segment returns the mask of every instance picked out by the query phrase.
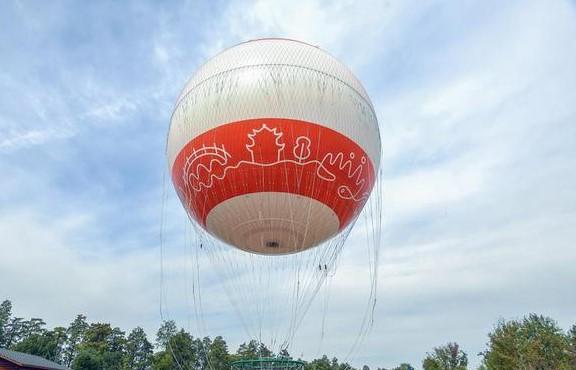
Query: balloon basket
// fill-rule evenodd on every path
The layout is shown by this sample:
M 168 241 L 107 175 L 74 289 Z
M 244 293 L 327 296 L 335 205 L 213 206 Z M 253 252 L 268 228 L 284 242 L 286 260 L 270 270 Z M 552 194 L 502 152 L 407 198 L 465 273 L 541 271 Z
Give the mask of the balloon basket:
M 232 370 L 282 370 L 288 369 L 293 370 L 304 370 L 304 362 L 285 358 L 257 358 L 259 359 L 241 360 L 232 362 L 231 367 Z

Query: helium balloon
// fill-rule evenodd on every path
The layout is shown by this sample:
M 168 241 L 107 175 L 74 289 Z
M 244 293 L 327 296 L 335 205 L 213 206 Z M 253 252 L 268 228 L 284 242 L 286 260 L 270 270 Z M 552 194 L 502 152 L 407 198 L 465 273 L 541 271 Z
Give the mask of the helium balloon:
M 375 113 L 367 93 L 357 78 L 339 61 L 324 51 L 312 45 L 288 39 L 261 39 L 244 43 L 224 51 L 203 65 L 189 81 L 179 96 L 171 120 L 167 143 L 167 155 L 173 184 L 190 218 L 207 232 L 228 244 L 245 251 L 267 255 L 291 254 L 309 249 L 339 234 L 356 219 L 367 200 L 375 183 L 380 160 L 380 135 Z

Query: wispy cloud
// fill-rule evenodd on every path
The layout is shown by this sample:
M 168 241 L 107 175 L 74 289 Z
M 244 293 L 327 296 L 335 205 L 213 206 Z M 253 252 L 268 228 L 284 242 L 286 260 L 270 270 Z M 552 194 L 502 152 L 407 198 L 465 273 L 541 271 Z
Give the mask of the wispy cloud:
M 0 151 L 7 151 L 14 150 L 33 145 L 42 144 L 57 139 L 67 138 L 73 135 L 73 132 L 63 130 L 57 131 L 50 129 L 46 130 L 30 130 L 22 132 L 8 132 L 5 137 L 0 138 Z

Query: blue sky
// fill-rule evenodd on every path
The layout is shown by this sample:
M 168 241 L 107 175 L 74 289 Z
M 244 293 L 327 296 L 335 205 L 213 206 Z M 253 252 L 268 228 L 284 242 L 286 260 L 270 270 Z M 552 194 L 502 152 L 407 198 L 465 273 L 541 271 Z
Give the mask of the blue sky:
M 105 320 L 126 329 L 142 324 L 151 334 L 159 324 L 159 234 L 165 166 L 164 145 L 170 114 L 178 93 L 197 67 L 220 50 L 248 39 L 273 36 L 294 38 L 318 45 L 348 64 L 363 82 L 375 105 L 382 132 L 385 216 L 378 304 L 374 329 L 364 345 L 348 359 L 355 365 L 392 366 L 406 360 L 417 366 L 427 351 L 448 341 L 459 341 L 475 365 L 492 326 L 499 318 L 518 318 L 531 311 L 552 316 L 565 328 L 575 323 L 576 197 L 576 11 L 574 1 L 330 1 L 281 0 L 246 2 L 110 2 L 16 1 L 4 3 L 0 16 L 0 266 L 0 299 L 11 298 L 19 316 L 41 316 L 51 325 L 67 324 L 78 312 L 86 313 L 91 320 Z M 326 315 L 327 335 L 318 345 L 316 325 L 304 325 L 299 350 L 307 357 L 318 356 L 316 349 L 343 358 L 351 346 L 344 332 L 355 332 L 349 317 L 361 307 L 362 283 L 349 279 L 365 262 L 355 256 L 361 240 L 353 235 L 348 242 L 330 297 L 333 307 Z M 185 218 L 171 187 L 167 186 L 165 247 L 168 284 L 177 292 L 185 250 Z M 233 341 L 243 337 L 222 300 L 214 299 L 205 334 L 224 334 Z M 192 326 L 184 303 L 174 299 L 168 307 L 182 326 Z M 317 322 L 321 309 L 311 310 L 310 323 Z

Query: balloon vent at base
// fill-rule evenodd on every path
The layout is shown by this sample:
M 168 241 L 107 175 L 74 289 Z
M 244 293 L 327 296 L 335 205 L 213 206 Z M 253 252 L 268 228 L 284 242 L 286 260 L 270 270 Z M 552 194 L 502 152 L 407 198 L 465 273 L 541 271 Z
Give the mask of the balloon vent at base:
M 279 248 L 280 246 L 280 245 L 278 241 L 268 241 L 265 243 L 266 247 L 271 248 Z

